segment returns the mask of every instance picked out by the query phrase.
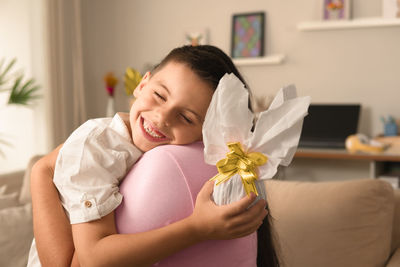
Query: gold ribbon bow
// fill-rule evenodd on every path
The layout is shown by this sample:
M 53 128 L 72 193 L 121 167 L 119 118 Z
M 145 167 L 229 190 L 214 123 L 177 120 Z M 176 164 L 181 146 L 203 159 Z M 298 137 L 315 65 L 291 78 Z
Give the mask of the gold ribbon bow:
M 257 166 L 263 165 L 267 162 L 268 158 L 264 154 L 257 152 L 245 153 L 240 142 L 233 142 L 226 144 L 230 150 L 226 155 L 227 157 L 223 159 L 218 161 L 216 165 L 219 173 L 209 180 L 217 180 L 216 185 L 217 185 L 230 179 L 234 174 L 238 173 L 241 177 L 242 182 L 244 187 L 247 194 L 253 192 L 258 196 L 257 188 L 256 190 L 255 182 L 258 178 L 257 169 L 256 171 Z

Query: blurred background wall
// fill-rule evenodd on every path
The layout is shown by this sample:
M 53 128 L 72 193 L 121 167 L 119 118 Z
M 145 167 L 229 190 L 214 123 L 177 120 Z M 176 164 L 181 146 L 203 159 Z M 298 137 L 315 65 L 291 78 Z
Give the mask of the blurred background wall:
M 400 119 L 399 101 L 400 97 L 400 26 L 303 32 L 296 28 L 300 22 L 320 20 L 320 0 L 279 1 L 265 0 L 240 1 L 236 0 L 205 0 L 199 1 L 163 0 L 81 0 L 80 4 L 85 100 L 88 119 L 105 116 L 107 99 L 103 79 L 105 73 L 113 71 L 120 80 L 117 90 L 117 110 L 127 112 L 129 99 L 124 92 L 122 80 L 126 67 L 133 67 L 143 72 L 158 62 L 173 48 L 186 43 L 185 32 L 208 31 L 208 43 L 219 47 L 229 54 L 230 49 L 232 14 L 261 11 L 266 12 L 265 45 L 266 55 L 285 54 L 284 63 L 276 65 L 253 65 L 240 67 L 255 96 L 260 99 L 270 99 L 283 85 L 296 84 L 299 95 L 311 95 L 313 103 L 362 103 L 361 121 L 359 126 L 360 132 L 373 136 L 382 132 L 381 115 L 390 115 Z M 17 57 L 20 64 L 28 73 L 41 78 L 44 93 L 51 91 L 45 78 L 46 56 L 40 57 L 46 50 L 45 41 L 42 46 L 38 40 L 44 40 L 46 19 L 44 11 L 50 0 L 0 0 L 0 57 Z M 52 139 L 50 111 L 45 111 L 49 101 L 46 97 L 31 111 L 11 110 L 0 105 L 0 132 L 6 131 L 8 135 L 14 135 L 18 145 L 12 149 L 7 149 L 7 158 L 0 158 L 0 172 L 25 166 L 28 157 L 34 154 L 47 152 L 58 143 Z M 352 18 L 380 17 L 382 13 L 382 0 L 353 0 Z M 66 7 L 65 16 L 69 12 Z
M 91 117 L 99 116 L 104 110 L 105 101 L 90 101 L 101 94 L 103 87 L 101 77 L 106 71 L 113 70 L 122 77 L 125 67 L 132 66 L 143 71 L 146 65 L 157 63 L 170 49 L 185 43 L 185 32 L 208 29 L 209 35 L 209 43 L 218 46 L 229 54 L 231 32 L 232 14 L 259 11 L 266 12 L 265 49 L 267 54 L 283 53 L 286 57 L 285 63 L 279 65 L 247 66 L 240 67 L 257 97 L 272 97 L 279 88 L 290 83 L 296 84 L 300 95 L 310 95 L 315 103 L 361 103 L 363 107 L 360 126 L 360 131 L 370 135 L 380 134 L 382 126 L 378 116 L 391 114 L 400 118 L 399 98 L 400 90 L 400 27 L 385 27 L 307 32 L 297 30 L 297 24 L 306 21 L 311 21 L 320 19 L 319 0 L 282 1 L 262 0 L 243 1 L 221 0 L 186 1 L 172 0 L 163 1 L 155 0 L 140 1 L 122 0 L 113 1 L 101 0 L 84 0 L 82 4 L 85 74 L 88 99 L 92 104 L 87 109 Z M 382 0 L 353 0 L 353 18 L 378 17 L 382 14 Z

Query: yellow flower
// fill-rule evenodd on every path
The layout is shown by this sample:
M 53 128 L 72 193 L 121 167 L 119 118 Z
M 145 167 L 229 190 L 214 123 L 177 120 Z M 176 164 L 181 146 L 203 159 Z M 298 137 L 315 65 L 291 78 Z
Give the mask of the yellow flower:
M 136 70 L 132 68 L 128 67 L 126 70 L 124 77 L 125 89 L 127 95 L 132 95 L 135 89 L 140 82 L 142 78 L 142 75 Z

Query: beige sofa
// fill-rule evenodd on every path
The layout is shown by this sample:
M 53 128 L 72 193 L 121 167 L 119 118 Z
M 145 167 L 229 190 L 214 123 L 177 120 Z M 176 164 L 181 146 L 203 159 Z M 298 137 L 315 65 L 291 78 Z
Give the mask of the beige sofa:
M 282 266 L 317 267 L 366 267 L 384 266 L 391 267 L 400 266 L 400 190 L 393 191 L 389 184 L 381 181 L 368 179 L 343 182 L 304 182 L 270 181 L 266 182 L 269 203 L 277 242 L 279 246 L 279 255 L 283 262 Z M 34 158 L 29 165 L 26 172 L 18 172 L 0 176 L 0 266 L 25 266 L 32 237 L 32 218 L 29 191 L 29 170 L 32 163 L 38 159 Z
M 24 173 L 25 172 L 21 171 L 0 175 L 0 266 L 9 267 L 19 267 L 26 266 L 27 262 L 28 253 L 33 236 L 32 225 L 32 220 L 31 203 L 22 203 L 19 199 L 23 181 Z
M 400 190 L 393 190 L 389 184 L 379 180 L 364 179 L 342 182 L 299 182 L 269 181 L 265 183 L 277 242 L 280 248 L 278 253 L 283 262 L 283 266 L 314 267 L 363 267 L 384 266 L 391 267 L 400 266 Z

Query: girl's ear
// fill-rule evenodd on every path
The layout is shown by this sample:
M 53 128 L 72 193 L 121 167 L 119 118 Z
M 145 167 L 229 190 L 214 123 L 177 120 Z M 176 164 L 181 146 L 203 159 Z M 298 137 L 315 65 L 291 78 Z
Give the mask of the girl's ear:
M 133 93 L 134 97 L 137 98 L 140 94 L 144 86 L 146 85 L 150 78 L 151 74 L 150 72 L 146 72 L 142 79 L 138 85 L 135 89 Z

